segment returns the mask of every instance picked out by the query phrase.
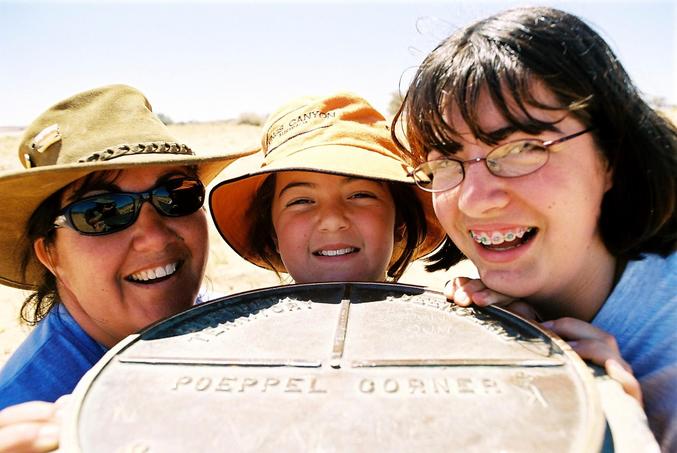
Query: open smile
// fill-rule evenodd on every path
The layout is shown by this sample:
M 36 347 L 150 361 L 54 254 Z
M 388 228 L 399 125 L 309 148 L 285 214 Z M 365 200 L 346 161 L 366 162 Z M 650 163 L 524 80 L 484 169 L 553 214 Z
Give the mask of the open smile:
M 332 249 L 321 249 L 313 252 L 313 255 L 318 256 L 329 257 L 342 256 L 350 254 L 359 252 L 360 249 L 355 247 L 344 247 L 346 248 Z
M 147 284 L 152 284 L 166 280 L 170 278 L 181 268 L 183 261 L 171 263 L 164 266 L 159 266 L 152 268 L 139 271 L 125 277 L 126 280 L 134 283 Z
M 511 230 L 493 231 L 470 230 L 469 233 L 472 239 L 483 247 L 493 251 L 504 251 L 513 249 L 522 246 L 531 240 L 538 232 L 538 228 L 530 226 L 528 227 L 519 227 Z

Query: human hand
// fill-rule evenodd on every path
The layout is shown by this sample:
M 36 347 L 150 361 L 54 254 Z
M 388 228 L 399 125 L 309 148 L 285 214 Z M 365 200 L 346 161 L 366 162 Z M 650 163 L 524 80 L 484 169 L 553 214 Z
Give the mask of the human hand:
M 642 395 L 640 386 L 630 366 L 621 356 L 615 337 L 603 330 L 598 328 L 587 322 L 572 317 L 566 317 L 544 322 L 540 325 L 564 339 L 575 352 L 582 358 L 590 361 L 604 368 L 608 376 L 620 383 L 624 391 L 638 401 L 642 405 Z
M 532 306 L 521 300 L 495 291 L 489 288 L 479 279 L 473 279 L 465 277 L 457 277 L 446 283 L 443 291 L 448 300 L 452 301 L 457 305 L 465 307 L 475 304 L 482 307 L 490 305 L 498 306 L 506 309 L 511 312 L 530 320 L 540 320 L 536 311 Z
M 38 401 L 33 401 L 7 407 L 0 412 L 0 452 L 10 452 L 14 453 L 43 452 L 55 450 L 58 446 L 60 427 L 60 411 L 66 405 L 70 395 L 65 395 L 53 403 Z

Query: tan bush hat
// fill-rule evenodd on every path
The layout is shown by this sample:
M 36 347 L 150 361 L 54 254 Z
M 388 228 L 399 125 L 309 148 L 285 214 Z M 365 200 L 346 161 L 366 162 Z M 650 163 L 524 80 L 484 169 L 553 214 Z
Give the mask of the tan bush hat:
M 229 245 L 245 259 L 263 268 L 271 269 L 270 265 L 255 254 L 249 234 L 251 222 L 247 212 L 258 189 L 269 174 L 281 171 L 299 170 L 359 177 L 412 184 L 426 214 L 427 233 L 424 242 L 417 248 L 414 259 L 432 252 L 441 242 L 445 235 L 436 219 L 432 208 L 431 195 L 417 188 L 408 174 L 412 167 L 405 161 L 392 140 L 388 125 L 384 117 L 365 100 L 351 93 L 340 93 L 327 97 L 306 97 L 297 99 L 285 105 L 270 116 L 263 128 L 261 156 L 254 169 L 219 182 L 210 193 L 210 211 L 219 232 Z M 272 257 L 273 271 L 286 272 L 284 265 L 277 257 Z M 396 251 L 391 262 L 395 262 L 401 253 Z
M 196 165 L 200 178 L 206 184 L 235 159 L 256 150 L 198 158 L 187 145 L 178 142 L 163 123 L 153 113 L 150 104 L 141 92 L 129 86 L 113 85 L 99 88 L 77 94 L 54 105 L 32 122 L 24 132 L 19 148 L 19 158 L 26 169 L 0 174 L 0 193 L 3 199 L 3 211 L 0 217 L 0 283 L 23 289 L 33 289 L 39 281 L 43 266 L 34 258 L 29 262 L 24 276 L 21 271 L 21 260 L 29 245 L 26 235 L 28 219 L 40 204 L 52 194 L 87 174 L 101 170 L 109 170 L 152 165 Z

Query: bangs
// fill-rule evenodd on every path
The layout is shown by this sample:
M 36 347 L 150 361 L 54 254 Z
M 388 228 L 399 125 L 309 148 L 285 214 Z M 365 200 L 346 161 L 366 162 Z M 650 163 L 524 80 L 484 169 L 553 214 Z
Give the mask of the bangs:
M 528 108 L 572 111 L 571 104 L 561 99 L 557 92 L 549 86 L 547 78 L 533 73 L 518 56 L 518 49 L 513 48 L 511 43 L 496 39 L 496 32 L 481 23 L 462 34 L 451 36 L 428 56 L 418 71 L 405 100 L 407 136 L 411 146 L 410 155 L 420 163 L 433 148 L 451 155 L 459 149 L 460 133 L 459 126 L 447 121 L 452 111 L 463 121 L 474 137 L 487 144 L 496 145 L 499 139 L 491 134 L 495 131 L 483 129 L 480 121 L 483 115 L 479 102 L 481 96 L 487 96 L 509 127 L 535 135 L 547 130 L 557 130 L 554 126 L 558 121 L 546 121 L 535 118 L 529 112 Z M 550 105 L 534 97 L 535 86 L 540 84 L 553 93 L 555 102 Z
M 122 171 L 123 170 L 104 170 L 93 172 L 74 182 L 64 188 L 64 193 L 69 193 L 69 187 L 73 189 L 68 198 L 68 202 L 80 199 L 88 192 L 95 190 L 106 189 L 118 178 Z

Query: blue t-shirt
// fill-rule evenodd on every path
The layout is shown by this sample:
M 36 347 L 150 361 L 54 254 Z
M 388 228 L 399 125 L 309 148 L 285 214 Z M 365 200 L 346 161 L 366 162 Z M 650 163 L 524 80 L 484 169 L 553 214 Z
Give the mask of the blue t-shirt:
M 88 335 L 73 318 L 63 304 L 58 303 L 29 335 L 0 370 L 0 410 L 8 406 L 24 402 L 36 400 L 52 402 L 63 395 L 71 393 L 82 376 L 107 352 L 107 348 L 101 345 Z M 203 289 L 194 304 L 223 296 L 223 294 L 207 291 Z
M 29 335 L 0 370 L 0 410 L 11 405 L 34 400 L 53 402 L 61 396 L 72 392 L 79 380 L 108 350 L 89 336 L 77 323 L 63 305 L 58 303 Z
M 645 409 L 650 426 L 663 451 L 677 452 L 677 252 L 665 258 L 658 255 L 645 255 L 643 260 L 629 262 L 620 280 L 605 303 L 591 323 L 616 337 L 622 357 L 630 364 L 642 390 Z

